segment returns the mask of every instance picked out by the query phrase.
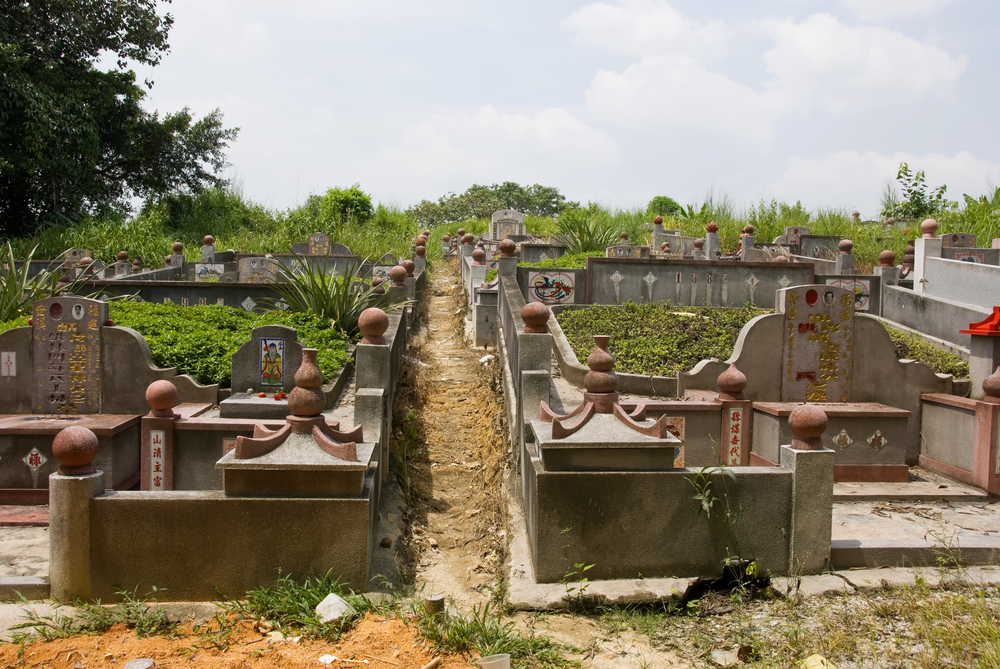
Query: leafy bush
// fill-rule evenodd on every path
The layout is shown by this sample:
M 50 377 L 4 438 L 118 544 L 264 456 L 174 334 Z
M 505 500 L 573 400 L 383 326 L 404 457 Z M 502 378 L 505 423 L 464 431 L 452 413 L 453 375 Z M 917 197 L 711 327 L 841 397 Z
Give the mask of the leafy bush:
M 628 234 L 629 243 L 638 246 L 649 243 L 649 234 L 645 231 L 646 217 L 644 210 L 619 210 L 613 211 L 592 203 L 586 208 L 569 209 L 556 220 L 557 233 L 555 239 L 566 247 L 569 254 L 604 252 L 607 247 L 621 243 L 620 235 L 623 231 Z
M 907 359 L 920 361 L 929 366 L 935 373 L 950 374 L 957 378 L 969 378 L 969 363 L 958 356 L 936 347 L 916 335 L 891 328 L 886 328 L 893 342 L 897 359 Z
M 658 215 L 663 216 L 677 215 L 682 211 L 682 207 L 672 198 L 665 196 L 655 196 L 648 204 L 646 210 L 646 215 L 651 219 Z
M 712 357 L 725 359 L 730 356 L 742 326 L 752 318 L 768 312 L 752 306 L 739 308 L 675 307 L 668 304 L 627 304 L 620 306 L 595 305 L 581 309 L 565 310 L 558 314 L 557 319 L 579 360 L 584 363 L 594 347 L 593 335 L 612 334 L 609 351 L 616 357 L 616 371 L 648 375 L 671 376 L 680 371 L 687 371 L 701 360 Z
M 906 162 L 901 162 L 897 175 L 897 179 L 902 190 L 902 198 L 899 198 L 891 184 L 887 186 L 883 199 L 883 207 L 882 216 L 913 220 L 919 220 L 950 208 L 952 204 L 944 196 L 948 186 L 942 185 L 928 192 L 928 188 L 924 171 L 920 170 L 912 173 Z
M 241 345 L 249 341 L 253 328 L 272 323 L 297 328 L 299 341 L 306 347 L 318 349 L 317 360 L 326 382 L 330 382 L 349 359 L 349 340 L 345 335 L 331 328 L 330 321 L 306 313 L 274 312 L 255 314 L 236 308 L 217 305 L 204 305 L 184 307 L 174 304 L 160 304 L 117 300 L 109 303 L 110 316 L 116 325 L 134 329 L 144 336 L 150 349 L 154 363 L 162 367 L 177 367 L 178 374 L 189 374 L 202 384 L 218 383 L 223 387 L 230 386 L 232 365 L 231 357 Z M 27 316 L 0 323 L 0 332 L 27 325 Z

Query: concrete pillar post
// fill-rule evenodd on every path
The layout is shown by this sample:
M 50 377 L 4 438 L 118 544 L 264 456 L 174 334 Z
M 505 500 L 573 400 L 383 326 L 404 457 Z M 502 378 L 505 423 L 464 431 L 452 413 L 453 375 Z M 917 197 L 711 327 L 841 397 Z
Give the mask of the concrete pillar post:
M 794 436 L 792 445 L 781 445 L 780 464 L 783 468 L 791 470 L 793 475 L 791 509 L 791 535 L 789 539 L 789 573 L 815 574 L 829 568 L 832 532 L 834 452 L 822 446 L 821 437 L 829 422 L 824 411 L 814 405 L 803 405 L 793 411 L 789 418 L 789 424 Z

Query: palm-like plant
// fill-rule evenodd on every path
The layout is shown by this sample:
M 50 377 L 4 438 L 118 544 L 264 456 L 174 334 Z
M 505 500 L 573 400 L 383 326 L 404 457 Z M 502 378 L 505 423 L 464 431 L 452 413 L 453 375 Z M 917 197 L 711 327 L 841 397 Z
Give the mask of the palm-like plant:
M 30 264 L 38 247 L 34 247 L 26 256 L 19 270 L 16 265 L 15 255 L 10 242 L 8 240 L 0 265 L 0 321 L 6 321 L 30 313 L 31 305 L 34 301 L 51 297 L 61 292 L 75 292 L 76 288 L 87 280 L 86 274 L 82 273 L 68 285 L 60 289 L 58 283 L 60 273 L 58 269 L 54 272 L 46 268 L 35 275 L 30 277 Z
M 359 331 L 358 320 L 361 312 L 372 306 L 376 306 L 388 312 L 410 305 L 412 300 L 389 300 L 387 295 L 379 295 L 369 281 L 360 276 L 361 262 L 350 262 L 342 274 L 329 274 L 324 268 L 311 265 L 305 257 L 297 256 L 299 263 L 294 269 L 278 262 L 277 281 L 273 287 L 290 308 L 296 311 L 309 312 L 321 317 L 331 319 L 331 326 L 354 338 Z

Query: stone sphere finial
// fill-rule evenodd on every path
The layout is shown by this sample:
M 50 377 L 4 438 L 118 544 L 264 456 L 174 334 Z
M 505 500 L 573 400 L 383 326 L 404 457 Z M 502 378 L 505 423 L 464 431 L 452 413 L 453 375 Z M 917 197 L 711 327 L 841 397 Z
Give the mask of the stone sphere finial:
M 172 255 L 166 255 L 168 256 L 164 256 L 164 261 L 165 265 L 170 266 L 170 265 L 172 261 Z
M 661 242 L 660 249 L 661 247 L 661 252 L 666 253 L 669 251 L 669 243 L 665 241 Z
M 731 363 L 729 367 L 720 375 L 717 380 L 720 390 L 720 396 L 722 399 L 743 400 L 742 392 L 745 388 L 747 384 L 747 377 L 736 367 L 735 363 Z
M 426 246 L 417 246 L 415 250 L 415 254 L 417 258 L 426 258 Z
M 421 235 L 416 238 L 415 242 L 415 246 L 420 247 L 420 246 L 424 246 L 425 247 L 427 242 L 427 238 L 422 235 Z
M 792 448 L 799 450 L 823 450 L 821 437 L 828 425 L 828 418 L 824 410 L 815 405 L 803 404 L 792 411 L 788 418 L 789 426 L 794 436 L 792 440 Z
M 59 464 L 58 473 L 65 476 L 80 476 L 92 474 L 96 472 L 93 462 L 98 452 L 99 446 L 98 438 L 91 430 L 81 426 L 71 426 L 60 431 L 55 437 L 52 444 L 52 452 Z
M 472 254 L 473 261 L 473 265 L 481 266 L 485 264 L 486 253 L 484 249 L 476 247 Z
M 431 232 L 429 229 L 425 229 L 422 233 L 425 238 L 429 239 L 431 234 Z
M 380 276 L 375 276 L 372 280 L 371 284 L 373 288 L 373 295 L 385 295 L 384 279 Z
M 451 236 L 448 233 L 444 234 L 442 240 L 444 244 L 448 244 L 451 240 Z
M 856 222 L 860 217 L 860 212 L 856 210 L 852 212 L 852 216 L 855 220 Z
M 214 246 L 215 242 L 214 236 L 210 235 L 205 235 L 203 238 L 203 245 L 208 246 Z
M 662 225 L 663 221 L 663 217 L 661 215 L 657 215 L 654 219 L 654 224 L 657 225 Z
M 934 219 L 928 218 L 923 221 L 920 226 L 922 238 L 932 238 L 935 236 L 938 226 L 938 222 Z
M 471 233 L 467 233 L 461 237 L 461 242 L 463 246 L 472 246 L 474 241 L 474 237 Z
M 405 268 L 400 265 L 396 265 L 389 270 L 389 277 L 394 286 L 401 286 L 405 285 L 405 280 L 407 276 L 407 272 Z
M 476 242 L 475 247 L 485 249 L 485 242 L 481 239 Z
M 551 312 L 548 306 L 539 302 L 529 302 L 521 309 L 521 317 L 525 324 L 524 332 L 531 334 L 541 334 L 548 333 L 547 323 L 551 314 Z
M 893 251 L 889 250 L 884 250 L 879 254 L 878 259 L 881 267 L 894 267 L 895 261 L 895 255 Z
M 146 389 L 145 396 L 147 403 L 152 409 L 151 414 L 155 417 L 173 417 L 172 408 L 178 404 L 178 392 L 176 387 L 170 381 L 161 379 L 153 382 Z
M 174 254 L 183 254 L 184 246 L 182 242 L 177 241 L 172 244 L 172 249 Z
M 78 265 L 83 269 L 87 268 L 95 261 L 89 256 L 84 256 L 78 261 Z
M 358 325 L 363 335 L 361 343 L 365 344 L 380 345 L 384 345 L 386 342 L 383 336 L 387 329 L 389 324 L 389 320 L 387 315 L 382 309 L 375 307 L 371 307 L 363 311 L 359 316 Z
M 696 238 L 693 243 L 695 250 L 702 250 L 706 241 L 702 238 Z
M 406 259 L 408 260 L 403 260 L 400 264 L 401 268 L 402 266 L 406 272 L 407 278 L 413 278 L 415 269 L 415 264 L 412 260 Z
M 894 217 L 887 217 L 883 223 L 887 226 L 891 226 L 895 224 L 896 220 Z
M 772 261 L 772 262 L 777 263 L 786 263 L 788 262 L 788 258 L 786 256 L 782 255 L 777 255 L 779 256 L 774 257 Z
M 711 221 L 706 227 L 706 232 L 710 233 L 714 233 L 718 232 L 718 226 L 715 221 Z
M 628 233 L 623 231 L 622 233 L 621 231 L 620 237 L 623 242 L 627 242 L 628 240 Z
M 848 239 L 845 239 L 839 242 L 838 247 L 841 254 L 850 254 L 852 251 L 854 245 L 852 240 Z
M 743 233 L 749 235 L 753 235 L 755 231 L 754 225 L 748 224 L 744 227 Z
M 983 381 L 982 385 L 985 395 L 985 401 L 992 403 L 1000 403 L 1000 365 L 997 370 Z
M 128 260 L 128 252 L 123 250 L 118 252 L 117 257 L 118 262 L 127 262 Z
M 585 400 L 594 403 L 595 410 L 599 413 L 610 413 L 614 410 L 612 406 L 617 400 L 618 378 L 614 370 L 614 357 L 608 349 L 611 336 L 603 335 L 594 335 L 595 347 L 588 357 L 587 362 L 589 369 L 584 378 Z
M 508 258 L 513 257 L 516 250 L 516 243 L 509 239 L 503 239 L 499 245 L 499 249 L 503 257 Z
M 458 239 L 459 238 L 461 238 L 465 236 L 466 232 L 467 231 L 463 228 L 459 228 L 457 232 Z

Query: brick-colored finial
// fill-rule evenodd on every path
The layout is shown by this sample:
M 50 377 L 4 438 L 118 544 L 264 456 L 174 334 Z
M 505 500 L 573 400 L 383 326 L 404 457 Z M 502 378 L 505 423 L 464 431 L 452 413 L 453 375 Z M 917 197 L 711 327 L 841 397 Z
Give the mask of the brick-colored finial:
M 484 249 L 480 248 L 476 248 L 472 254 L 473 261 L 473 265 L 481 266 L 485 264 L 486 253 Z
M 184 244 L 178 241 L 172 244 L 172 249 L 174 254 L 182 254 L 184 249 Z
M 938 222 L 934 219 L 927 218 L 921 223 L 920 227 L 923 238 L 931 238 L 935 237 L 938 226 Z
M 417 258 L 426 258 L 426 246 L 417 246 L 415 250 L 415 254 Z
M 214 246 L 215 242 L 214 236 L 210 235 L 205 235 L 203 238 L 203 245 L 208 246 Z
M 884 250 L 879 254 L 878 259 L 881 267 L 894 267 L 895 261 L 895 255 L 893 251 L 889 250 Z
M 389 277 L 394 286 L 404 286 L 407 276 L 407 272 L 405 268 L 399 265 L 396 265 L 389 270 Z
M 118 262 L 127 262 L 128 258 L 128 252 L 123 250 L 118 252 L 117 257 Z
M 791 443 L 792 448 L 799 450 L 823 450 L 821 437 L 828 425 L 828 418 L 825 412 L 817 405 L 804 404 L 793 410 L 789 416 L 789 426 L 794 436 Z
M 753 225 L 747 224 L 744 228 L 743 233 L 749 235 L 753 235 L 755 231 L 755 229 Z
M 851 254 L 854 244 L 850 239 L 844 239 L 838 243 L 838 248 L 841 254 Z
M 720 395 L 721 399 L 738 400 L 744 399 L 742 393 L 747 384 L 747 377 L 736 367 L 735 363 L 731 363 L 729 367 L 720 375 L 717 380 L 720 390 Z
M 360 314 L 358 322 L 359 328 L 363 335 L 361 343 L 375 345 L 384 345 L 386 342 L 383 336 L 387 329 L 389 324 L 389 320 L 387 315 L 383 310 L 376 307 L 371 307 L 366 309 Z
M 415 269 L 415 264 L 412 260 L 406 259 L 408 260 L 403 260 L 400 264 L 406 272 L 408 278 L 413 278 Z
M 693 243 L 695 250 L 702 250 L 706 241 L 702 238 L 696 238 Z
M 467 246 L 472 246 L 474 241 L 474 236 L 468 233 L 462 236 L 461 241 L 462 245 Z
M 152 382 L 146 389 L 145 396 L 147 403 L 152 408 L 151 415 L 157 417 L 172 417 L 175 415 L 171 409 L 178 404 L 178 392 L 174 384 L 167 380 L 162 379 Z
M 718 232 L 718 226 L 715 221 L 711 221 L 706 227 L 706 232 L 710 233 L 714 233 Z
M 98 439 L 92 431 L 82 426 L 71 426 L 60 431 L 55 437 L 52 444 L 52 452 L 59 464 L 58 473 L 67 476 L 80 476 L 92 474 L 96 472 L 93 462 L 98 452 L 99 444 Z
M 326 407 L 326 397 L 321 388 L 323 380 L 323 376 L 317 364 L 317 349 L 302 348 L 302 363 L 294 376 L 295 386 L 289 394 L 287 400 L 288 409 L 294 416 L 301 417 L 318 416 Z
M 662 225 L 663 221 L 663 219 L 661 215 L 657 215 L 654 219 L 654 224 L 657 225 Z
M 458 239 L 459 238 L 461 238 L 465 236 L 466 232 L 467 231 L 463 228 L 459 228 L 457 232 Z
M 551 312 L 548 306 L 539 302 L 530 302 L 521 309 L 521 317 L 525 324 L 524 333 L 548 333 L 547 325 Z
M 1000 365 L 997 370 L 983 381 L 982 385 L 985 395 L 984 401 L 992 403 L 1000 403 Z
M 499 245 L 499 249 L 503 257 L 510 258 L 508 257 L 513 257 L 516 250 L 516 244 L 512 240 L 508 239 L 503 239 Z
M 594 335 L 595 347 L 587 358 L 589 370 L 584 376 L 585 397 L 587 401 L 592 402 L 597 413 L 613 413 L 613 404 L 617 401 L 618 377 L 614 370 L 615 359 L 608 349 L 611 336 L 603 335 Z

